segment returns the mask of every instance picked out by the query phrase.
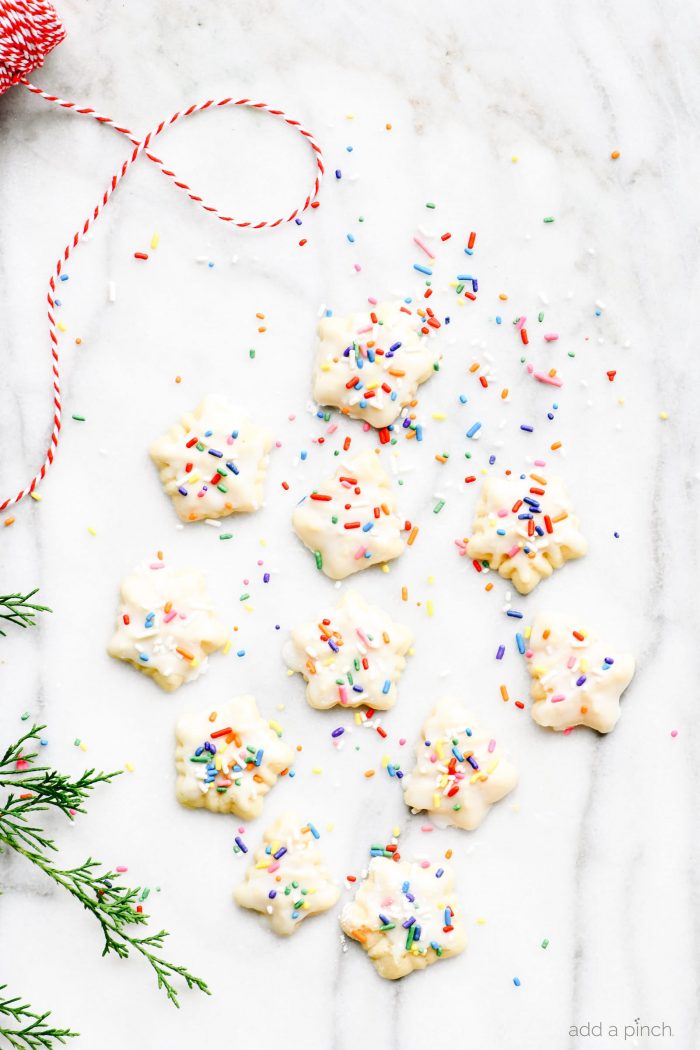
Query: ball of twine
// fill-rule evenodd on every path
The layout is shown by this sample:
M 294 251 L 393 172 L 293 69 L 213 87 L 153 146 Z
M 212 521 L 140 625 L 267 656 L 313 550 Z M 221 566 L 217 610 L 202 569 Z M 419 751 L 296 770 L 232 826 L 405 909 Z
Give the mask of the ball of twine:
M 53 417 L 49 444 L 42 464 L 32 479 L 17 493 L 0 501 L 0 512 L 33 492 L 53 462 L 60 438 L 62 409 L 60 385 L 59 336 L 54 314 L 56 284 L 74 250 L 97 220 L 124 176 L 142 153 L 157 166 L 170 182 L 206 212 L 223 222 L 241 228 L 260 229 L 277 227 L 294 220 L 309 207 L 315 207 L 324 171 L 322 151 L 310 131 L 278 109 L 265 102 L 230 97 L 196 103 L 176 112 L 142 137 L 137 137 L 127 128 L 93 109 L 48 93 L 30 82 L 29 75 L 43 64 L 44 58 L 65 38 L 65 32 L 53 7 L 44 0 L 0 0 L 0 96 L 13 85 L 20 84 L 46 102 L 81 115 L 91 117 L 126 137 L 132 145 L 132 151 L 115 174 L 98 202 L 64 248 L 51 273 L 47 297 L 53 403 Z M 167 129 L 184 118 L 209 109 L 229 106 L 253 108 L 270 114 L 298 132 L 311 147 L 315 165 L 313 187 L 301 205 L 282 217 L 257 220 L 226 214 L 200 196 L 153 152 L 153 142 Z

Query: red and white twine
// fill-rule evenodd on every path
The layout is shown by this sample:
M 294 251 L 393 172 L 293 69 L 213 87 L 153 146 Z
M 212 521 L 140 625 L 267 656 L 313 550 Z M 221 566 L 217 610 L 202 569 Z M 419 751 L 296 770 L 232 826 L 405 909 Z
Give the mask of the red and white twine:
M 194 203 L 223 222 L 242 228 L 260 229 L 276 227 L 294 220 L 316 201 L 324 171 L 322 151 L 312 134 L 297 121 L 290 118 L 281 110 L 259 101 L 227 98 L 194 104 L 174 114 L 139 140 L 130 130 L 91 108 L 67 101 L 44 91 L 29 81 L 28 75 L 43 63 L 44 57 L 64 39 L 65 33 L 52 6 L 43 0 L 0 0 L 0 95 L 14 84 L 21 84 L 45 101 L 79 114 L 93 117 L 98 123 L 110 126 L 129 140 L 135 148 L 112 178 L 102 197 L 66 246 L 57 261 L 49 281 L 47 312 L 52 363 L 53 423 L 49 445 L 40 469 L 27 485 L 14 496 L 0 502 L 0 512 L 33 492 L 53 462 L 61 430 L 61 404 L 58 337 L 54 312 L 56 283 L 72 253 L 104 209 L 118 185 L 141 153 L 158 166 L 161 172 Z M 297 130 L 309 144 L 313 152 L 316 168 L 312 192 L 289 215 L 269 220 L 240 219 L 223 213 L 192 190 L 150 150 L 152 142 L 167 129 L 184 118 L 209 109 L 227 106 L 242 106 L 264 111 Z

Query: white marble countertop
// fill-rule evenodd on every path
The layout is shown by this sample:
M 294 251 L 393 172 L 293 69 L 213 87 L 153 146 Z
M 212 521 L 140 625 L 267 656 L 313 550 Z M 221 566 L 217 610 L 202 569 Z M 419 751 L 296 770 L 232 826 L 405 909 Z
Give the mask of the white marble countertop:
M 515 0 L 473 12 L 461 4 L 350 4 L 65 0 L 59 6 L 69 36 L 34 80 L 143 131 L 185 103 L 234 94 L 274 101 L 312 128 L 324 148 L 329 171 L 318 211 L 282 230 L 259 234 L 228 229 L 191 208 L 144 159 L 132 171 L 60 286 L 65 423 L 59 456 L 37 502 L 25 501 L 0 536 L 0 581 L 4 590 L 36 586 L 55 612 L 36 629 L 0 638 L 0 744 L 16 739 L 23 711 L 48 724 L 46 757 L 62 768 L 135 766 L 113 786 L 96 791 L 85 818 L 53 828 L 69 861 L 91 853 L 149 888 L 153 920 L 171 930 L 170 955 L 209 979 L 213 997 L 183 993 L 180 1013 L 170 1008 L 140 961 L 101 960 L 99 931 L 78 906 L 12 857 L 0 857 L 0 980 L 78 1030 L 88 1050 L 189 1047 L 196 1041 L 350 1050 L 364 1041 L 385 1049 L 459 1040 L 484 1050 L 551 1050 L 589 1046 L 671 1046 L 671 1039 L 621 1038 L 626 1023 L 671 1024 L 676 1048 L 696 1046 L 699 941 L 695 689 L 697 601 L 697 334 L 698 15 L 670 3 L 520 4 Z M 312 711 L 280 658 L 281 635 L 333 591 L 289 528 L 292 506 L 325 471 L 346 433 L 358 449 L 376 440 L 347 420 L 330 437 L 310 406 L 310 364 L 318 310 L 361 310 L 368 296 L 421 295 L 419 231 L 438 249 L 432 305 L 452 322 L 443 332 L 444 366 L 420 394 L 423 443 L 403 440 L 381 454 L 399 472 L 401 513 L 420 526 L 419 538 L 387 575 L 370 569 L 357 584 L 416 630 L 417 640 L 396 708 L 384 718 L 388 740 L 358 729 L 342 752 L 332 750 L 329 730 L 353 716 Z M 292 807 L 322 828 L 325 857 L 339 877 L 364 868 L 368 845 L 400 825 L 403 854 L 453 855 L 470 943 L 462 956 L 395 984 L 381 981 L 357 944 L 342 945 L 335 912 L 314 919 L 284 943 L 230 899 L 247 861 L 231 849 L 238 820 L 179 808 L 174 798 L 173 725 L 178 713 L 248 690 L 302 747 L 296 779 L 278 785 L 246 837 L 255 846 L 268 819 Z M 464 474 L 527 466 L 554 442 L 591 551 L 512 606 L 529 615 L 546 604 L 581 612 L 638 656 L 638 669 L 615 733 L 551 736 L 498 694 L 500 683 L 527 702 L 528 678 L 516 651 L 502 579 L 489 594 L 453 542 L 468 533 L 479 485 L 464 485 Z M 124 140 L 90 121 L 54 111 L 17 87 L 0 100 L 0 402 L 2 495 L 17 490 L 41 460 L 50 420 L 44 286 L 53 261 L 126 154 Z M 208 391 L 228 392 L 268 422 L 282 446 L 273 453 L 265 510 L 232 524 L 230 543 L 204 525 L 181 530 L 146 453 L 149 441 Z M 106 654 L 122 574 L 156 550 L 206 570 L 219 609 L 245 655 L 214 658 L 207 675 L 171 697 Z M 447 691 L 463 697 L 508 742 L 521 771 L 520 785 L 477 832 L 422 831 L 380 763 L 386 753 L 411 766 L 409 748 L 433 699 Z M 194 118 L 162 138 L 160 155 L 216 202 L 255 214 L 276 214 L 305 193 L 312 166 L 301 141 L 262 115 L 229 110 Z M 534 382 L 523 369 L 514 318 L 529 316 L 531 361 L 560 371 L 561 391 Z M 458 309 L 449 281 L 466 266 L 480 281 L 479 299 Z M 620 1025 L 620 1039 L 569 1037 L 572 1024 Z M 156 230 L 161 244 L 145 265 L 133 260 Z M 486 391 L 468 369 L 477 360 L 495 381 Z M 482 440 L 468 443 L 464 430 L 480 420 Z M 462 253 L 470 230 L 479 234 L 472 259 Z M 558 344 L 544 344 L 543 329 L 559 332 Z

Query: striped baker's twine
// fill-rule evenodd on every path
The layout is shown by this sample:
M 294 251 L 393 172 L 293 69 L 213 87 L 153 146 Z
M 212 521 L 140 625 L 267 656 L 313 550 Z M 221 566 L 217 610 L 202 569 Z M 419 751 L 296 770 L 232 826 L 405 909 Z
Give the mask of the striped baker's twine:
M 280 110 L 272 107 L 268 103 L 244 99 L 225 98 L 218 101 L 210 100 L 196 104 L 175 113 L 169 120 L 163 121 L 142 139 L 136 138 L 131 131 L 89 107 L 79 105 L 50 94 L 31 83 L 25 76 L 17 80 L 34 94 L 48 102 L 82 115 L 90 116 L 127 137 L 135 148 L 112 178 L 102 197 L 81 227 L 73 236 L 58 259 L 50 278 L 47 298 L 48 308 L 47 314 L 52 362 L 53 422 L 49 445 L 42 466 L 28 484 L 14 496 L 0 502 L 0 512 L 33 492 L 44 477 L 54 458 L 59 442 L 61 427 L 61 402 L 58 339 L 54 314 L 56 283 L 73 252 L 102 212 L 120 182 L 141 153 L 145 154 L 177 188 L 181 190 L 205 211 L 222 221 L 238 227 L 256 229 L 273 228 L 294 220 L 308 208 L 315 205 L 324 171 L 322 151 L 311 132 Z M 305 199 L 302 205 L 284 217 L 259 221 L 240 219 L 224 214 L 193 191 L 189 185 L 179 180 L 175 172 L 165 167 L 162 160 L 150 151 L 151 143 L 165 130 L 184 118 L 212 107 L 241 106 L 264 111 L 280 119 L 300 133 L 313 150 L 316 169 L 312 192 Z

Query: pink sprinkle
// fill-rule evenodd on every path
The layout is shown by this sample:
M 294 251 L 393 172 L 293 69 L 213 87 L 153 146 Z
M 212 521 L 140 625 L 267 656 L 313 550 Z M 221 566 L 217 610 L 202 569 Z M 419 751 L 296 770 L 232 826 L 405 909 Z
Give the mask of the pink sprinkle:
M 243 581 L 242 580 L 244 586 L 248 586 L 249 584 L 249 580 L 248 578 L 244 578 Z
M 330 435 L 334 433 L 338 428 L 336 423 L 333 423 L 328 426 L 326 433 Z
M 291 421 L 295 421 L 296 417 L 296 415 L 295 414 L 291 414 L 288 416 L 288 420 Z
M 570 735 L 575 727 L 569 727 L 564 730 L 563 731 L 563 735 L 566 736 Z
M 168 623 L 175 618 L 177 614 L 175 610 L 171 610 L 171 611 L 163 616 L 163 622 Z
M 427 860 L 423 860 L 421 861 L 420 862 L 420 866 L 425 869 L 430 867 L 430 862 Z
M 367 550 L 367 546 L 361 546 L 356 552 L 354 556 L 354 560 L 358 560 L 363 557 Z
M 515 543 L 506 553 L 506 558 L 513 558 L 520 551 L 520 547 Z
M 404 746 L 406 743 L 406 738 L 400 738 L 399 740 L 399 744 L 400 746 Z
M 343 685 L 338 686 L 340 699 L 342 703 L 347 703 L 347 694 L 346 687 Z
M 556 703 L 564 701 L 566 699 L 565 694 L 558 693 L 560 694 L 554 694 L 551 698 L 551 702 Z
M 674 730 L 671 731 L 671 737 L 673 738 L 677 737 L 678 733 L 678 731 L 674 729 Z
M 367 432 L 371 429 L 370 425 L 367 421 L 363 421 L 363 432 Z
M 378 301 L 377 298 L 373 297 L 374 296 L 369 296 L 368 298 L 368 302 L 372 305 L 377 305 Z
M 418 236 L 414 236 L 413 239 L 415 244 L 424 251 L 427 256 L 432 260 L 434 260 L 435 256 L 427 245 Z
M 526 364 L 526 369 L 529 374 L 532 374 L 534 370 L 534 366 L 530 363 Z
M 497 516 L 502 518 L 507 516 L 509 512 L 508 511 L 506 508 L 498 510 L 497 515 Z
M 576 658 L 573 654 L 568 658 L 567 663 L 567 669 L 571 669 L 574 665 L 576 662 Z
M 526 323 L 527 319 L 526 316 L 521 316 L 517 321 L 515 326 L 516 330 L 520 331 Z
M 240 834 L 244 834 L 246 830 L 244 826 L 239 826 L 238 829 L 238 833 Z
M 128 871 L 127 867 L 122 865 L 118 865 L 114 870 L 118 873 L 124 873 Z
M 563 387 L 563 380 L 556 376 L 550 376 L 545 373 L 534 372 L 534 377 L 536 380 L 542 383 L 557 387 Z
M 557 333 L 546 333 L 544 336 L 544 340 L 547 342 L 557 341 L 559 337 Z
M 258 567 L 259 566 L 262 566 L 264 563 L 265 562 L 261 559 L 260 558 L 257 562 Z
M 153 571 L 163 569 L 165 566 L 164 562 L 154 562 L 149 565 L 149 568 Z
M 362 334 L 373 331 L 373 326 L 374 325 L 370 324 L 357 329 L 357 334 Z
M 369 640 L 364 632 L 360 628 L 356 628 L 356 632 L 358 636 L 362 642 L 367 648 L 370 648 L 370 644 Z
M 434 829 L 432 825 L 428 824 L 424 824 L 420 827 L 421 832 L 427 833 L 431 833 Z
M 355 272 L 361 272 L 361 268 L 360 264 L 356 263 L 354 265 Z
M 546 465 L 546 461 L 541 459 L 536 459 L 538 460 L 534 460 L 534 465 L 538 467 L 545 467 Z
M 524 654 L 527 659 L 531 659 L 534 654 L 532 649 L 527 649 Z
M 280 866 L 280 861 L 276 861 L 269 865 L 267 869 L 268 873 L 273 873 L 277 870 L 278 870 Z
M 281 448 L 282 446 L 282 444 L 280 440 L 276 440 L 274 444 L 275 444 L 275 448 Z
M 488 752 L 491 753 L 494 751 L 496 745 L 496 741 L 492 738 L 489 742 L 488 747 Z
M 229 445 L 233 445 L 234 439 L 232 435 L 228 435 L 226 439 L 226 443 Z

